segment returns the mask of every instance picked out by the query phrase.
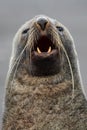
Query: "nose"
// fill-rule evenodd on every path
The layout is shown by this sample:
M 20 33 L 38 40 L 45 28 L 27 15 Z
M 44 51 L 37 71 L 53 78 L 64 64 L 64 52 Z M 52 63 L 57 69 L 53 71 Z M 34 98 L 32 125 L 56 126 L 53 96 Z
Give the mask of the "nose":
M 47 19 L 43 18 L 39 18 L 37 21 L 37 23 L 43 31 L 44 29 L 45 31 L 46 26 L 48 22 Z

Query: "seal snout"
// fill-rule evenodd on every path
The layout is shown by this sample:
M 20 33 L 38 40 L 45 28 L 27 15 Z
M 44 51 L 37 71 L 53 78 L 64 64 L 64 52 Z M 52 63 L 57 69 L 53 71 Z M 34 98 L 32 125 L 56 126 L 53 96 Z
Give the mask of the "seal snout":
M 40 29 L 38 30 L 45 31 L 47 27 L 49 24 L 49 22 L 47 18 L 43 17 L 42 18 L 40 17 L 38 18 L 37 18 L 36 22 L 36 26 Z
M 45 31 L 46 26 L 48 22 L 47 19 L 43 18 L 39 18 L 37 21 L 37 23 L 43 31 L 44 29 Z
M 35 51 L 39 54 L 43 53 L 41 54 L 45 55 L 43 54 L 49 54 L 47 53 L 51 54 L 51 53 L 54 49 L 58 49 L 54 43 L 55 40 L 54 40 L 52 32 L 52 28 L 51 23 L 47 17 L 37 17 L 37 18 L 34 25 L 36 25 L 34 27 L 36 31 L 34 32 L 37 33 L 38 31 L 38 37 L 37 35 L 38 39 L 37 37 L 36 40 L 34 42 L 34 51 Z M 50 29 L 51 27 L 51 31 Z

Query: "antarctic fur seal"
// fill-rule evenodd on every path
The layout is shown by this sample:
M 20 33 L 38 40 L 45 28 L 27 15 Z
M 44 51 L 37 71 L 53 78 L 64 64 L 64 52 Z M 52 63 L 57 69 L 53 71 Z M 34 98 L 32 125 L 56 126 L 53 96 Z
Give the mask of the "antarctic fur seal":
M 83 93 L 82 88 L 82 83 L 79 68 L 78 60 L 76 51 L 72 37 L 67 28 L 56 20 L 55 20 L 43 15 L 39 15 L 24 24 L 18 31 L 13 41 L 13 45 L 11 58 L 10 62 L 9 69 L 7 76 L 6 89 L 5 105 L 2 130 L 87 130 L 87 102 Z

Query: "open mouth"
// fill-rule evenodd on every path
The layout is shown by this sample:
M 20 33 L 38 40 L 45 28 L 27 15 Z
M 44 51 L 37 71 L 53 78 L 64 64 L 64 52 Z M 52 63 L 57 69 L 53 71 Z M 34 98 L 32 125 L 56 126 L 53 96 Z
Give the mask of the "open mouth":
M 38 75 L 42 76 L 51 75 L 58 73 L 60 70 L 60 63 L 61 65 L 60 58 L 60 52 L 59 47 L 56 46 L 55 41 L 55 39 L 53 42 L 52 38 L 45 36 L 41 36 L 38 40 L 34 42 L 34 44 L 31 57 L 31 71 L 30 73 L 35 76 L 40 76 Z
M 40 37 L 42 38 L 38 38 L 40 39 L 36 42 L 38 43 L 34 45 L 35 52 L 39 55 L 47 55 L 52 53 L 54 49 L 55 50 L 56 49 L 55 45 L 53 43 L 48 37 L 44 36 Z

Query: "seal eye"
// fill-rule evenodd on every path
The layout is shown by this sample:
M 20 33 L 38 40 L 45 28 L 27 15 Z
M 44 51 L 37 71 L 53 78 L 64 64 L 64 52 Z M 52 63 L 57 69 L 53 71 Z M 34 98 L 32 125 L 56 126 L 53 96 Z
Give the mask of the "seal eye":
M 28 28 L 24 30 L 23 30 L 22 34 L 26 34 L 29 30 L 29 28 Z
M 64 28 L 62 27 L 57 26 L 56 29 L 57 27 L 58 31 L 63 32 L 64 30 Z

